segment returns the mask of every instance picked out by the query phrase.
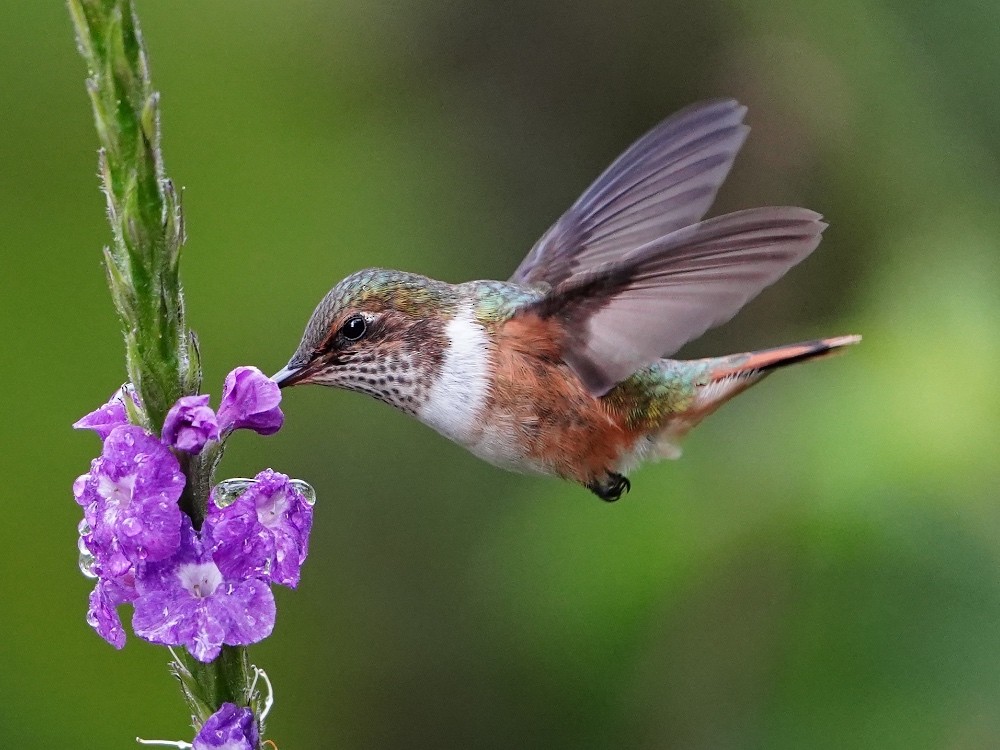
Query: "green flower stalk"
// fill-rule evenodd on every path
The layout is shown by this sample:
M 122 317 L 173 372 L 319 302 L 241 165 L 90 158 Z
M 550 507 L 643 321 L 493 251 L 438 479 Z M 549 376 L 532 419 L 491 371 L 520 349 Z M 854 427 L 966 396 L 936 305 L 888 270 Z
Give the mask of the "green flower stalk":
M 218 411 L 211 409 L 208 395 L 200 395 L 201 371 L 197 340 L 186 324 L 179 272 L 180 250 L 186 236 L 179 196 L 165 173 L 160 145 L 159 96 L 152 88 L 146 52 L 132 0 L 67 0 L 79 46 L 89 70 L 87 84 L 100 143 L 99 173 L 114 241 L 103 251 L 108 281 L 125 340 L 126 366 L 131 386 L 73 426 L 97 432 L 103 442 L 102 453 L 74 485 L 74 495 L 85 514 L 80 526 L 81 570 L 97 582 L 90 599 L 87 621 L 109 644 L 122 649 L 127 638 L 116 608 L 126 602 L 134 607 L 132 625 L 136 636 L 170 647 L 170 672 L 178 679 L 197 731 L 193 748 L 259 748 L 271 697 L 266 675 L 251 664 L 245 647 L 270 635 L 276 615 L 271 585 L 297 586 L 307 551 L 315 495 L 307 484 L 268 469 L 251 480 L 231 480 L 213 488 L 213 476 L 227 438 L 235 430 L 248 429 L 268 436 L 283 424 L 278 385 L 254 367 L 238 367 L 227 376 Z M 165 742 L 170 747 L 193 747 L 185 742 Z
M 99 171 L 114 242 L 104 252 L 109 284 L 125 338 L 128 375 L 140 397 L 151 429 L 159 432 L 168 409 L 180 396 L 197 392 L 201 376 L 196 341 L 186 328 L 179 270 L 180 250 L 185 238 L 182 208 L 175 188 L 165 174 L 160 143 L 159 94 L 152 88 L 147 57 L 133 4 L 126 0 L 70 0 L 69 7 L 75 26 L 79 48 L 90 70 L 87 84 L 100 143 Z

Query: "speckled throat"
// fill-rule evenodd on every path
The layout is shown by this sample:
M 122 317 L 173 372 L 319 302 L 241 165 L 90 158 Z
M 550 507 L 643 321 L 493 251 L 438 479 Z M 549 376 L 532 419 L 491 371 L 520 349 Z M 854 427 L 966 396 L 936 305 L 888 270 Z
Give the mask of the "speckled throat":
M 321 380 L 324 384 L 367 394 L 416 417 L 428 399 L 432 385 L 439 379 L 447 339 L 444 320 L 438 317 L 428 318 L 413 318 L 391 311 L 382 314 L 371 335 L 372 345 L 356 351 L 338 354 L 332 357 Z M 391 338 L 380 329 L 391 329 Z

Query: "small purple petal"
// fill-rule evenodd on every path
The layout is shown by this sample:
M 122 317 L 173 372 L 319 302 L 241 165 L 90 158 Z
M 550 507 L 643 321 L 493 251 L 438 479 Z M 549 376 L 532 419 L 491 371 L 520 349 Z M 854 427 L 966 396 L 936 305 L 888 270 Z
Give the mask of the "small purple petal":
M 243 579 L 254 577 L 266 578 L 273 552 L 273 544 L 258 520 L 256 511 L 252 504 L 237 501 L 221 510 L 210 499 L 208 515 L 202 528 L 206 543 L 211 543 L 213 558 L 227 577 Z
M 239 584 L 225 597 L 216 597 L 217 603 L 216 612 L 226 611 L 229 624 L 225 643 L 232 645 L 248 645 L 258 642 L 271 634 L 276 620 L 276 606 L 272 591 L 266 582 L 252 578 Z
M 127 578 L 118 580 L 106 579 L 99 580 L 90 596 L 87 621 L 101 637 L 117 649 L 121 649 L 125 645 L 126 635 L 115 606 L 134 600 L 136 596 L 132 580 Z
M 74 429 L 89 429 L 95 431 L 103 441 L 115 427 L 129 424 L 125 405 L 123 392 L 128 393 L 137 407 L 140 405 L 134 389 L 127 385 L 118 391 L 103 405 L 96 410 L 89 413 L 73 424 Z
M 215 413 L 208 405 L 209 395 L 182 396 L 166 415 L 162 433 L 163 442 L 185 452 L 198 454 L 209 440 L 219 440 L 220 432 Z
M 225 702 L 204 724 L 194 739 L 192 750 L 257 750 L 259 739 L 259 732 L 257 723 L 250 709 Z
M 214 660 L 219 654 L 222 646 L 227 639 L 226 627 L 215 617 L 215 613 L 211 611 L 208 605 L 201 603 L 196 609 L 193 616 L 182 625 L 181 632 L 181 641 L 195 658 L 204 663 Z
M 141 594 L 135 602 L 132 626 L 136 635 L 150 642 L 168 645 L 179 645 L 185 641 L 181 634 L 187 631 L 186 624 L 197 616 L 197 603 L 184 592 L 164 589 L 148 591 Z
M 218 415 L 218 423 L 223 433 L 227 433 L 235 429 L 250 429 L 262 435 L 269 435 L 278 431 L 283 423 L 283 415 L 279 407 L 281 396 L 279 386 L 254 366 L 242 366 L 231 371 L 226 378 Z
M 127 639 L 119 616 L 115 608 L 108 600 L 103 591 L 103 581 L 99 581 L 89 598 L 89 607 L 87 615 L 87 621 L 96 631 L 100 636 L 117 649 L 123 648 Z

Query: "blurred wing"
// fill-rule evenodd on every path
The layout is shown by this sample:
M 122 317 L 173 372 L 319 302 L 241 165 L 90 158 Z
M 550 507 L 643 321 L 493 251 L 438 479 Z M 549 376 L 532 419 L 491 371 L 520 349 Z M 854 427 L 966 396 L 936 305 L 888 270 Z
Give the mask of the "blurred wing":
M 684 228 L 636 250 L 625 257 L 580 273 L 557 286 L 543 299 L 521 311 L 558 320 L 565 333 L 562 356 L 594 395 L 602 395 L 638 370 L 671 353 L 712 326 L 728 321 L 743 305 L 814 250 L 826 225 L 817 213 L 801 208 L 758 208 L 733 213 Z
M 669 117 L 636 142 L 613 163 L 535 245 L 510 279 L 519 284 L 547 283 L 552 287 L 578 272 L 615 259 L 637 247 L 700 220 L 708 210 L 749 130 L 742 122 L 746 108 L 731 100 L 698 103 Z

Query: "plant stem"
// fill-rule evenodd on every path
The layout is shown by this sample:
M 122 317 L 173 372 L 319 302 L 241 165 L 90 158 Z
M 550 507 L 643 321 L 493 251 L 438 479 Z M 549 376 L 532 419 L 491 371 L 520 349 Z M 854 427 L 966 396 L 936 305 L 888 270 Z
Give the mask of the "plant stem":
M 182 395 L 198 390 L 200 374 L 196 345 L 187 332 L 179 273 L 180 248 L 184 240 L 184 225 L 180 202 L 172 183 L 165 176 L 160 146 L 159 95 L 151 87 L 148 63 L 137 18 L 130 0 L 69 0 L 69 7 L 76 29 L 78 44 L 90 72 L 87 84 L 100 143 L 99 168 L 114 243 L 105 250 L 105 263 L 112 295 L 125 339 L 128 376 L 139 394 L 151 429 L 159 433 L 167 410 Z
M 103 250 L 108 281 L 125 340 L 127 372 L 142 404 L 146 426 L 159 435 L 167 412 L 180 396 L 197 393 L 202 375 L 196 338 L 186 327 L 179 271 L 180 250 L 185 238 L 182 206 L 172 183 L 165 175 L 160 144 L 159 95 L 152 89 L 148 61 L 137 17 L 131 0 L 67 0 L 79 47 L 88 67 L 87 85 L 100 144 L 98 168 L 114 242 Z M 177 649 L 172 668 L 198 727 L 225 702 L 252 706 L 259 717 L 259 696 L 251 689 L 252 679 L 246 648 L 225 646 L 217 660 L 204 665 Z M 221 454 L 218 447 L 199 457 L 180 457 L 187 479 L 181 506 L 199 528 L 204 517 L 214 468 Z

